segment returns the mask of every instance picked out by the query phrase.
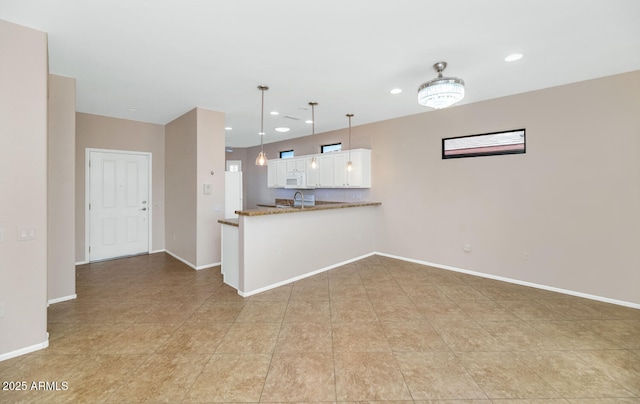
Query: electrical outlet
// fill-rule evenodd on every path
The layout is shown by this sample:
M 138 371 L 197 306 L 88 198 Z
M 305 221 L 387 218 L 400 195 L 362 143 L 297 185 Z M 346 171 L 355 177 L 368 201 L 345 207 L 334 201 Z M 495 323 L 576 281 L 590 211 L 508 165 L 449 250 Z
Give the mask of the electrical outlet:
M 468 244 L 464 244 L 463 248 L 464 252 L 470 253 L 471 251 L 471 245 L 467 243 Z

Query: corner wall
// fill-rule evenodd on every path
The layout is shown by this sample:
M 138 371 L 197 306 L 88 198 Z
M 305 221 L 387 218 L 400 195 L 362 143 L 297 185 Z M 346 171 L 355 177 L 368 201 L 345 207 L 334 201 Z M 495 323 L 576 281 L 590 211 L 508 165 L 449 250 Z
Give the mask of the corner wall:
M 195 108 L 166 125 L 166 251 L 196 269 L 200 269 L 219 264 L 221 260 L 220 225 L 217 220 L 224 218 L 224 173 L 225 167 L 224 152 L 224 114 L 200 108 Z M 211 185 L 211 193 L 204 194 L 205 183 Z
M 165 125 L 165 149 L 166 153 L 165 176 L 166 196 L 165 194 L 166 221 L 165 248 L 167 252 L 195 266 L 197 259 L 197 211 L 196 188 L 197 180 L 196 176 L 197 158 L 197 131 L 196 108 Z
M 76 120 L 75 111 L 75 79 L 49 74 L 48 127 L 48 194 L 47 198 L 48 218 L 48 261 L 47 265 L 48 301 L 51 303 L 76 298 L 75 279 L 75 159 Z
M 0 170 L 0 307 L 2 311 L 0 319 L 0 361 L 48 346 L 47 325 L 47 85 L 48 73 L 46 33 L 0 20 L 0 54 L 2 58 L 0 65 Z
M 197 113 L 197 241 L 197 255 L 196 268 L 202 268 L 219 264 L 221 260 L 221 226 L 217 221 L 224 218 L 224 194 L 225 148 L 224 113 L 198 108 Z M 211 194 L 204 194 L 204 184 L 211 184 Z

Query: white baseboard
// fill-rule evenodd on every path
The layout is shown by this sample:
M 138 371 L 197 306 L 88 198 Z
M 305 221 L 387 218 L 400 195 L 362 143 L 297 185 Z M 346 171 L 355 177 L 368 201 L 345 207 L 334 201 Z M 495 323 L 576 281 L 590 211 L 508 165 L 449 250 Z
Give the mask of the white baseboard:
M 170 251 L 165 249 L 165 253 L 180 261 L 185 264 L 194 269 L 196 269 L 196 266 L 190 262 L 176 254 Z
M 215 267 L 221 265 L 221 262 L 217 262 L 219 263 L 206 264 L 206 265 L 199 266 L 194 269 L 199 270 Z
M 378 255 L 405 261 L 452 271 L 481 277 L 535 288 L 584 298 L 618 305 L 638 309 L 640 309 L 640 304 L 633 303 L 590 294 L 564 289 L 519 280 L 510 278 L 473 271 L 463 269 L 440 264 L 423 261 L 379 252 L 374 253 Z
M 350 259 L 325 267 L 319 269 L 305 274 L 301 275 L 264 287 L 247 292 L 242 292 L 238 289 L 238 294 L 243 297 L 247 297 L 291 283 L 335 268 L 363 259 L 376 254 L 373 252 Z
M 63 296 L 65 297 L 56 298 L 48 300 L 48 305 L 75 299 L 77 298 L 77 294 L 72 294 L 74 295 Z
M 221 262 L 209 264 L 198 266 L 196 266 L 187 260 L 172 252 L 168 250 L 164 249 L 154 250 L 149 252 L 148 254 L 162 253 L 166 253 L 177 259 L 192 268 L 196 270 L 206 269 L 208 268 L 215 267 L 221 265 Z M 89 264 L 89 261 L 81 261 L 75 263 L 76 266 L 79 265 Z
M 48 339 L 49 335 L 47 332 L 46 336 L 46 340 L 44 342 L 26 347 L 17 350 L 2 354 L 0 354 L 0 362 L 6 360 L 33 352 L 43 349 L 47 348 L 49 345 L 49 341 Z
M 221 263 L 220 262 L 216 263 L 201 265 L 202 266 L 197 266 L 187 260 L 172 252 L 168 250 L 162 250 L 166 253 L 170 255 L 176 259 L 182 262 L 195 270 L 200 270 L 209 268 L 221 265 Z

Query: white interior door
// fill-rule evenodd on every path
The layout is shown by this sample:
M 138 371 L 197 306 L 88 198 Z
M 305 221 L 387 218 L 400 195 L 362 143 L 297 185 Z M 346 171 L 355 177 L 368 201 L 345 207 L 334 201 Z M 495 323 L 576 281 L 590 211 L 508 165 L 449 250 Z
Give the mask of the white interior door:
M 88 260 L 93 261 L 145 253 L 149 253 L 149 223 L 151 204 L 149 198 L 149 154 L 144 154 L 89 151 L 89 235 Z

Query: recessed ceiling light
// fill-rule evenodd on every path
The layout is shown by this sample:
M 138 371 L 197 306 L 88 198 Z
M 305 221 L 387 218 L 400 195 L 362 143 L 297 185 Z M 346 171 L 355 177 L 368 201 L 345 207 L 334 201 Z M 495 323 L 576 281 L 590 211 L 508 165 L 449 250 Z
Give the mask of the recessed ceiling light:
M 402 91 L 403 90 L 399 88 L 395 88 L 391 90 L 390 89 L 390 93 L 395 95 L 396 94 L 400 94 Z
M 314 122 L 311 120 L 306 120 L 305 123 L 307 124 L 311 124 Z
M 503 59 L 508 62 L 516 61 L 522 58 L 523 56 L 522 54 L 518 53 L 514 53 L 509 55 Z
M 232 127 L 226 127 L 223 129 L 228 130 L 232 130 Z
M 275 131 L 283 133 L 286 132 L 290 131 L 290 128 L 286 127 L 277 127 L 276 126 Z
M 274 115 L 279 115 L 279 112 L 275 111 L 271 111 L 270 114 L 276 116 Z

